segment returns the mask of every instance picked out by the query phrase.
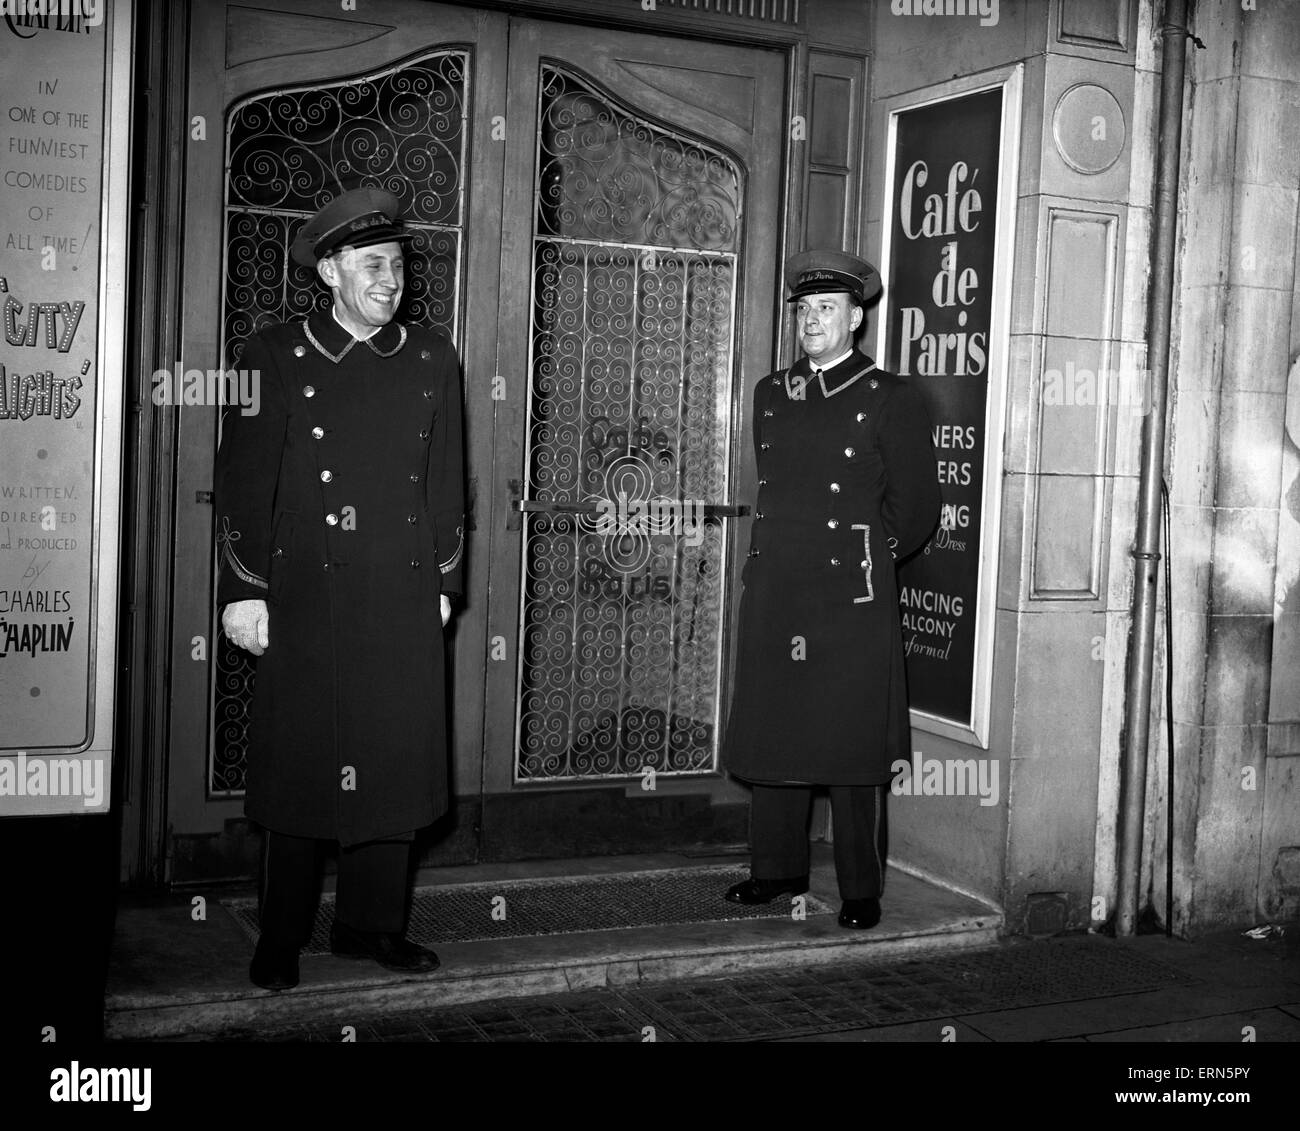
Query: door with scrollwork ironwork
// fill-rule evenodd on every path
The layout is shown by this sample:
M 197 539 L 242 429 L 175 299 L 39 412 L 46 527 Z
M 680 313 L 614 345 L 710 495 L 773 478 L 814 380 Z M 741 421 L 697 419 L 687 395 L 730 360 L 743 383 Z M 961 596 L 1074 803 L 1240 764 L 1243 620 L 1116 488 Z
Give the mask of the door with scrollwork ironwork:
M 182 368 L 231 367 L 250 334 L 328 303 L 328 293 L 287 255 L 298 227 L 341 189 L 369 183 L 393 190 L 415 230 L 400 318 L 441 328 L 455 339 L 463 363 L 470 498 L 467 593 L 452 634 L 453 815 L 433 857 L 449 860 L 553 854 L 600 844 L 616 852 L 743 839 L 743 794 L 716 764 L 730 665 L 727 631 L 737 600 L 736 546 L 747 533 L 742 499 L 752 496 L 752 460 L 739 435 L 749 389 L 773 359 L 785 57 L 772 51 L 531 20 L 454 5 L 383 0 L 325 18 L 310 0 L 285 0 L 273 10 L 213 0 L 193 8 L 190 107 L 204 140 L 188 147 Z M 217 434 L 214 411 L 183 410 L 177 427 L 176 557 L 169 804 L 177 879 L 211 872 L 184 859 L 217 849 L 225 869 L 240 867 L 230 833 L 242 811 L 244 750 L 256 663 L 221 640 L 214 611 L 209 491 Z M 730 824 L 709 816 L 732 802 Z
M 728 630 L 737 591 L 736 547 L 743 534 L 749 451 L 740 434 L 747 384 L 771 367 L 784 61 L 770 52 L 517 20 L 512 23 L 498 374 L 498 440 L 493 492 L 507 514 L 491 531 L 496 591 L 511 600 L 494 608 L 504 662 L 487 666 L 484 844 L 511 844 L 510 814 L 527 812 L 529 791 L 569 789 L 580 799 L 567 808 L 550 795 L 544 806 L 575 823 L 553 843 L 610 843 L 581 825 L 603 809 L 628 829 L 624 851 L 738 838 L 735 825 L 709 816 L 738 795 L 717 764 L 728 691 Z M 692 828 L 673 827 L 670 815 L 697 801 Z M 663 824 L 657 838 L 632 832 L 657 821 Z M 490 803 L 512 792 L 514 805 Z

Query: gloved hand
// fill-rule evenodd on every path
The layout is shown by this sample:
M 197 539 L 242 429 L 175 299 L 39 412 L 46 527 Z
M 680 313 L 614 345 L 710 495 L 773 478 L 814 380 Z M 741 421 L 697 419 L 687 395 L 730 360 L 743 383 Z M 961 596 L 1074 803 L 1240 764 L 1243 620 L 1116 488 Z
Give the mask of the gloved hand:
M 224 608 L 222 614 L 222 627 L 227 637 L 232 643 L 256 656 L 262 655 L 269 646 L 269 614 L 266 602 L 260 599 L 249 599 L 229 603 Z
M 451 613 L 451 603 L 449 597 L 446 594 L 440 595 L 440 607 L 443 627 L 446 627 L 449 621 Z

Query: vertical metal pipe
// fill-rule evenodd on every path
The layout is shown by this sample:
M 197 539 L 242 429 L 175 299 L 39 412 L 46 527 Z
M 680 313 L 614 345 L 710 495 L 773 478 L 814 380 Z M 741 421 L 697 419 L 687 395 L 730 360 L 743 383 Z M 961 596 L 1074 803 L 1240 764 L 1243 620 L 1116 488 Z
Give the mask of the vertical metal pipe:
M 1135 569 L 1130 660 L 1127 678 L 1121 837 L 1116 935 L 1133 935 L 1137 915 L 1149 733 L 1158 569 L 1160 554 L 1160 509 L 1166 429 L 1167 396 L 1186 43 L 1188 37 L 1186 0 L 1166 0 L 1163 27 L 1161 102 L 1148 327 L 1149 402 L 1143 425 L 1137 531 L 1134 551 Z

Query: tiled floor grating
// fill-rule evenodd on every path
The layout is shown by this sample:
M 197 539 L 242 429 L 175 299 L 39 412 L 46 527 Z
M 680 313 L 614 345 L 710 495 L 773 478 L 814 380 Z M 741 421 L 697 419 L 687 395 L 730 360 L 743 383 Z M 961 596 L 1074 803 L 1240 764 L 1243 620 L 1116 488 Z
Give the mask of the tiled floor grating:
M 788 897 L 751 908 L 725 902 L 724 890 L 749 876 L 748 866 L 716 865 L 600 876 L 563 877 L 419 888 L 414 893 L 407 936 L 421 945 L 681 924 L 786 917 L 792 913 Z M 329 932 L 334 912 L 334 895 L 324 894 L 305 955 L 329 953 Z M 252 941 L 258 936 L 256 900 L 240 899 L 222 902 Z M 837 910 L 809 894 L 805 898 L 807 915 L 828 914 Z
M 355 1023 L 359 1041 L 453 1042 L 674 1041 L 678 1042 L 768 1040 L 869 1028 L 1200 984 L 1200 980 L 1104 940 L 1069 939 L 1007 945 L 991 950 L 885 964 L 879 960 L 797 970 L 594 990 L 402 1013 Z M 338 1024 L 260 1033 L 229 1033 L 224 1040 L 339 1042 Z

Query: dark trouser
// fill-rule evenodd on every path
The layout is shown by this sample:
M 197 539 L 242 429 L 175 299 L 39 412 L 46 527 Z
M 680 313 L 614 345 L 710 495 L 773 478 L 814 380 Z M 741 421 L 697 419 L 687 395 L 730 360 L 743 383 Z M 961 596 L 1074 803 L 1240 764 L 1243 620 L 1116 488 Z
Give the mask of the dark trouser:
M 336 921 L 358 930 L 382 932 L 404 932 L 408 875 L 413 839 L 409 838 L 376 841 L 339 849 L 335 912 Z M 328 842 L 265 831 L 260 897 L 260 921 L 263 937 L 273 946 L 301 949 L 309 941 L 318 894 L 320 845 Z
M 878 897 L 882 894 L 887 854 L 887 785 L 875 786 L 829 786 L 833 820 L 833 850 L 840 896 L 843 900 Z M 771 880 L 803 876 L 809 872 L 808 821 L 813 787 L 755 785 L 751 805 L 752 876 L 756 879 Z

